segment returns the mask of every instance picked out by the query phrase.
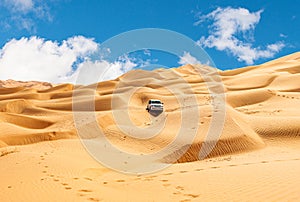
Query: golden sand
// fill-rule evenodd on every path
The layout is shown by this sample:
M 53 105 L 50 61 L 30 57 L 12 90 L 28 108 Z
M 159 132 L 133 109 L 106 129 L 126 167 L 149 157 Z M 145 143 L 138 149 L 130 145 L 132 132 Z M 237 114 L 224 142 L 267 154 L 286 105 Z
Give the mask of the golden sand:
M 198 159 L 199 152 L 207 140 L 206 135 L 212 122 L 212 112 L 220 110 L 212 108 L 212 97 L 209 93 L 206 81 L 189 65 L 165 70 L 161 69 L 148 72 L 141 70 L 134 70 L 114 80 L 102 82 L 97 85 L 83 86 L 74 86 L 70 84 L 62 84 L 54 87 L 50 84 L 41 82 L 20 83 L 13 81 L 0 82 L 0 201 L 298 201 L 300 197 L 300 67 L 300 52 L 256 66 L 218 72 L 223 82 L 226 99 L 224 126 L 214 148 L 203 161 Z M 140 154 L 147 154 L 161 150 L 175 138 L 183 120 L 182 113 L 196 113 L 189 110 L 190 105 L 181 106 L 178 98 L 186 101 L 191 97 L 190 90 L 196 98 L 199 111 L 199 120 L 195 134 L 195 138 L 185 153 L 168 168 L 152 174 L 138 176 L 119 173 L 102 166 L 89 155 L 78 138 L 73 119 L 72 98 L 74 88 L 80 89 L 76 102 L 85 106 L 88 102 L 86 95 L 95 89 L 95 111 L 99 126 L 111 143 L 125 151 Z M 130 137 L 116 126 L 113 111 L 123 110 L 128 107 L 128 113 L 131 121 L 136 127 L 145 128 L 155 124 L 145 109 L 147 102 L 151 97 L 164 101 L 166 121 L 163 130 L 155 137 L 145 140 Z M 124 93 L 141 83 L 141 85 L 128 100 L 124 100 Z M 159 160 L 164 163 L 170 163 L 171 156 L 181 154 L 181 147 L 176 152 Z M 178 89 L 181 93 L 175 96 L 170 89 Z M 114 98 L 116 109 L 111 105 Z M 144 86 L 145 81 L 150 84 Z M 186 83 L 190 86 L 188 90 Z

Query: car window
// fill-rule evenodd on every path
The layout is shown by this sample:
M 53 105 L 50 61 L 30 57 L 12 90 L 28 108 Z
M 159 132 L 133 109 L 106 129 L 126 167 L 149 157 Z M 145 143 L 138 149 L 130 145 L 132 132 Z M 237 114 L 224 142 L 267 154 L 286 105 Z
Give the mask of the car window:
M 153 100 L 149 100 L 149 104 L 161 104 L 161 101 Z

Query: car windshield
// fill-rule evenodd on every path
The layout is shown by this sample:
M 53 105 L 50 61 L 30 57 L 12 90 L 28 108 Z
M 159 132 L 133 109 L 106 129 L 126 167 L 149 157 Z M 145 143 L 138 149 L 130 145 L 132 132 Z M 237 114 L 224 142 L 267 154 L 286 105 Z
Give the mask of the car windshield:
M 159 101 L 151 101 L 152 104 L 161 104 L 161 102 Z

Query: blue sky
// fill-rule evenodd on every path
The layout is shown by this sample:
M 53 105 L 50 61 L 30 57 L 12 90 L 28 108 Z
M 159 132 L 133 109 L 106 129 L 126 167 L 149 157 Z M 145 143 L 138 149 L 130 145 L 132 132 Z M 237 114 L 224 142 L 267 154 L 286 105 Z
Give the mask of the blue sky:
M 23 80 L 37 79 L 55 82 L 66 80 L 74 73 L 74 64 L 80 66 L 85 55 L 96 49 L 95 45 L 101 45 L 106 40 L 123 32 L 135 29 L 148 28 L 159 28 L 171 30 L 185 35 L 193 40 L 207 52 L 219 69 L 229 69 L 258 64 L 298 51 L 300 46 L 299 40 L 300 32 L 300 24 L 298 12 L 300 2 L 291 0 L 280 1 L 258 0 L 209 0 L 187 1 L 178 0 L 168 1 L 154 1 L 134 0 L 130 1 L 118 0 L 91 0 L 87 1 L 71 0 L 0 0 L 0 23 L 1 27 L 0 36 L 0 80 L 9 78 Z M 113 76 L 121 73 L 125 62 L 127 69 L 137 67 L 136 61 L 146 60 L 150 62 L 162 64 L 166 66 L 179 66 L 179 58 L 155 52 L 151 54 L 139 54 L 141 58 L 133 60 L 134 55 L 113 64 L 105 63 L 101 65 L 115 65 L 118 70 Z M 32 61 L 34 57 L 38 57 L 40 61 Z M 57 68 L 47 67 L 49 63 Z M 43 75 L 46 71 L 51 77 Z

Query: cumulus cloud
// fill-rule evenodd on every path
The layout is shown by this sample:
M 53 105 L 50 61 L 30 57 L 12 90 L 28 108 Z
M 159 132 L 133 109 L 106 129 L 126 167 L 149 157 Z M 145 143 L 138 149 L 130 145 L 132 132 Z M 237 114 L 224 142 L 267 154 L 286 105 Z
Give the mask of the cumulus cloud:
M 279 36 L 283 38 L 287 38 L 288 36 L 282 33 L 280 33 Z
M 53 83 L 69 82 L 74 83 L 80 71 L 86 69 L 88 73 L 86 76 L 87 78 L 82 84 L 88 84 L 94 81 L 88 78 L 92 75 L 90 74 L 100 73 L 106 71 L 102 79 L 112 79 L 132 69 L 135 65 L 129 58 L 125 57 L 121 58 L 118 61 L 110 62 L 103 60 L 99 57 L 99 61 L 92 61 L 90 57 L 91 54 L 99 50 L 99 44 L 92 39 L 81 36 L 75 36 L 67 39 L 59 43 L 55 41 L 47 40 L 34 36 L 29 38 L 13 39 L 5 44 L 0 51 L 0 80 L 10 79 L 26 81 L 30 80 L 47 81 Z
M 71 76 L 66 76 L 63 81 L 74 83 L 85 84 L 85 85 L 102 81 L 114 79 L 122 75 L 137 66 L 137 64 L 131 61 L 131 59 L 127 57 L 125 57 L 117 61 L 111 62 L 104 60 L 92 61 L 88 59 L 85 61 L 79 64 L 77 69 L 73 73 Z
M 10 9 L 14 12 L 24 12 L 24 13 L 29 11 L 29 10 L 33 9 L 34 5 L 34 2 L 31 0 L 4 0 L 4 6 L 5 6 Z
M 183 55 L 179 57 L 180 59 L 178 63 L 182 65 L 191 64 L 201 64 L 201 62 L 199 61 L 188 52 L 187 53 L 185 50 Z
M 1 6 L 5 8 L 9 11 L 9 16 L 2 16 L 1 24 L 4 25 L 10 25 L 8 26 L 4 26 L 7 28 L 11 28 L 15 26 L 20 29 L 24 29 L 30 32 L 35 32 L 36 27 L 35 26 L 35 21 L 39 20 L 48 21 L 52 21 L 52 15 L 50 14 L 50 10 L 47 4 L 47 1 L 35 0 L 3 0 Z
M 272 57 L 282 49 L 286 45 L 282 42 L 277 42 L 273 44 L 270 44 L 263 48 L 261 47 L 253 47 L 254 37 L 253 38 L 255 27 L 259 23 L 263 9 L 256 12 L 251 12 L 247 9 L 243 8 L 234 8 L 228 7 L 226 8 L 218 8 L 210 13 L 206 15 L 200 17 L 199 21 L 195 23 L 197 25 L 205 21 L 209 20 L 213 21 L 209 31 L 210 35 L 207 37 L 202 37 L 197 43 L 202 46 L 210 48 L 215 48 L 221 51 L 226 51 L 237 57 L 238 60 L 246 63 L 247 64 L 253 64 L 255 60 L 262 58 L 268 58 Z
M 34 4 L 32 0 L 4 0 L 4 5 L 8 8 L 15 12 L 19 11 L 22 12 L 27 12 L 32 9 Z

